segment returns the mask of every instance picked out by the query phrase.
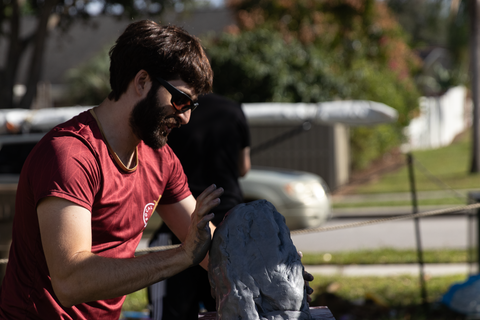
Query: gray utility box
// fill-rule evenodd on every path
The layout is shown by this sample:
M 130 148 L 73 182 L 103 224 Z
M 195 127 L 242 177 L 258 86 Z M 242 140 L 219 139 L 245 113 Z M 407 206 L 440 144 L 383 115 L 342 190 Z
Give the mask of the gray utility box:
M 348 126 L 340 124 L 328 125 L 312 124 L 310 129 L 298 132 L 290 136 L 287 134 L 300 127 L 299 124 L 286 125 L 274 124 L 261 124 L 250 125 L 251 141 L 252 153 L 251 157 L 252 165 L 272 167 L 303 171 L 314 173 L 322 177 L 332 191 L 349 181 L 350 156 L 349 135 L 349 130 Z M 255 150 L 257 146 L 264 144 L 268 144 L 259 150 Z M 276 140 L 275 144 L 270 145 L 266 142 Z

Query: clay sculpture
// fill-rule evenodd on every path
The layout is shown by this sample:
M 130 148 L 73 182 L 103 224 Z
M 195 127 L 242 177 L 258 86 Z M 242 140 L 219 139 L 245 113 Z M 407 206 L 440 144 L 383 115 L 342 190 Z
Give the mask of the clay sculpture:
M 303 272 L 304 268 L 296 249 L 290 237 L 290 233 L 284 218 L 271 203 L 265 200 L 258 200 L 253 202 L 238 205 L 228 212 L 225 218 L 214 234 L 210 251 L 209 278 L 212 289 L 212 295 L 216 298 L 217 314 L 217 319 L 228 320 L 234 319 L 251 320 L 312 319 L 306 299 L 307 295 L 304 285 Z

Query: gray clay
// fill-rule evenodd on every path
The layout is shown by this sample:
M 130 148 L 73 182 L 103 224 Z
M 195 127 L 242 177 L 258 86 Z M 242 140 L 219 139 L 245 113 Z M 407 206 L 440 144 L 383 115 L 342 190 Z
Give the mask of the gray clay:
M 210 252 L 209 277 L 213 295 L 216 299 L 217 311 L 217 319 L 227 320 L 236 319 L 251 320 L 312 319 L 306 299 L 307 295 L 304 285 L 303 274 L 304 269 L 292 240 L 284 218 L 271 203 L 265 200 L 260 200 L 239 205 L 230 210 L 223 222 L 215 231 Z

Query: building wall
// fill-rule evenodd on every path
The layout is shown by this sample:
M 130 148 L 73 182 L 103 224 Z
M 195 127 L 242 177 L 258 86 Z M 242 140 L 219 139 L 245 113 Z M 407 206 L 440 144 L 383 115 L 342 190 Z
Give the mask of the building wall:
M 299 128 L 299 125 L 250 125 L 252 153 L 251 157 L 253 166 L 266 166 L 311 172 L 320 175 L 332 190 L 346 183 L 349 177 L 349 140 L 348 127 L 339 124 L 331 125 L 321 125 L 315 124 L 307 131 L 298 130 L 301 133 L 288 135 L 294 130 Z M 256 147 L 278 138 L 278 140 L 276 144 L 259 148 Z

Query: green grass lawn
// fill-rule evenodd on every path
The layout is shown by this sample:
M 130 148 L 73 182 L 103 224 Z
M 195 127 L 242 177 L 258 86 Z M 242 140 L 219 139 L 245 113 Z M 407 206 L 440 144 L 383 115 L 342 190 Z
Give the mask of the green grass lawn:
M 416 250 L 403 250 L 388 248 L 381 248 L 383 249 L 349 251 L 345 251 L 330 253 L 313 253 L 303 252 L 302 264 L 307 265 L 327 265 L 325 264 L 338 265 L 369 264 L 402 264 L 417 263 L 417 254 Z M 444 249 L 440 250 L 423 250 L 423 259 L 425 263 L 463 263 L 468 262 L 471 258 L 467 249 Z M 471 256 L 475 257 L 475 252 L 472 248 Z
M 346 300 L 352 301 L 356 301 L 370 297 L 377 297 L 378 302 L 390 306 L 398 306 L 415 305 L 421 303 L 421 295 L 419 289 L 419 280 L 418 276 L 403 275 L 402 276 L 382 277 L 369 276 L 361 277 L 347 277 L 339 275 L 331 276 L 319 276 L 317 275 L 311 285 L 315 290 L 311 300 L 316 300 L 321 293 L 326 292 L 334 293 Z M 465 281 L 468 275 L 460 274 L 437 277 L 426 277 L 426 286 L 428 289 L 428 302 L 436 302 L 445 293 L 452 284 Z M 321 302 L 315 302 L 311 305 L 321 305 Z
M 428 303 L 426 309 L 421 304 L 421 298 L 419 280 L 416 276 L 374 277 L 316 276 L 312 286 L 315 290 L 313 297 L 315 301 L 312 305 L 328 305 L 336 317 L 344 317 L 344 312 L 353 314 L 355 319 L 413 319 L 420 320 L 427 319 L 444 320 L 466 319 L 462 316 L 454 315 L 436 302 L 447 291 L 450 286 L 467 278 L 466 274 L 425 278 Z M 449 146 L 437 149 L 412 152 L 415 162 L 414 172 L 417 191 L 445 190 L 446 186 L 455 189 L 480 190 L 480 174 L 469 174 L 470 156 L 470 133 L 465 133 L 454 143 Z M 308 271 L 308 265 L 318 265 L 329 264 L 338 265 L 369 264 L 416 263 L 418 259 L 416 250 L 398 250 L 386 248 L 377 250 L 363 250 L 347 252 L 323 253 L 313 253 L 303 252 L 303 261 Z M 363 194 L 410 192 L 408 169 L 406 165 L 397 170 L 386 174 L 377 179 L 357 187 L 354 193 Z M 457 263 L 466 262 L 477 257 L 467 250 L 423 250 L 424 263 Z M 411 201 L 384 200 L 353 203 L 336 203 L 333 208 L 385 206 L 411 206 Z M 459 205 L 466 204 L 467 200 L 445 193 L 445 196 L 438 199 L 418 199 L 418 205 Z M 378 308 L 367 309 L 365 302 L 370 300 L 374 300 L 372 304 Z M 383 309 L 378 305 L 384 305 Z
M 480 189 L 480 174 L 470 174 L 469 169 L 471 153 L 470 154 L 471 144 L 470 133 L 466 132 L 455 142 L 448 146 L 441 148 L 430 150 L 415 151 L 411 153 L 418 163 L 417 163 L 414 170 L 417 191 L 439 190 L 443 189 L 431 179 L 428 174 L 425 174 L 422 167 L 426 168 L 432 175 L 453 189 Z M 409 192 L 410 190 L 407 165 L 393 172 L 385 174 L 375 181 L 360 186 L 354 191 L 357 193 L 377 193 L 400 192 Z
M 148 307 L 147 289 L 142 289 L 131 294 L 127 295 L 126 299 L 123 305 L 122 310 L 127 311 L 145 311 Z
M 446 293 L 451 285 L 466 281 L 467 275 L 451 275 L 438 277 L 426 277 L 425 282 L 427 303 L 423 306 L 419 278 L 415 276 L 372 277 L 317 276 L 311 284 L 315 291 L 312 295 L 313 300 L 310 306 L 327 306 L 337 319 L 380 320 L 404 320 L 408 319 L 421 320 L 450 320 L 465 319 L 465 317 L 457 314 L 437 302 Z

